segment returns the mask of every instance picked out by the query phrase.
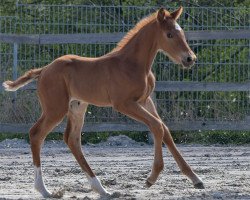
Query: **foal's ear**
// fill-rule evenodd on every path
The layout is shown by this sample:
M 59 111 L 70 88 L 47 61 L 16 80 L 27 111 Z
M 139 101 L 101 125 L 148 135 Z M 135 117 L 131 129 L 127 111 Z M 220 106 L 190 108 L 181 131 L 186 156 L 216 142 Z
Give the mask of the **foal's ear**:
M 157 14 L 157 19 L 159 22 L 163 22 L 165 18 L 165 12 L 164 8 L 160 8 Z
M 181 5 L 179 8 L 170 14 L 172 18 L 174 18 L 176 20 L 179 18 L 183 11 L 183 7 Z

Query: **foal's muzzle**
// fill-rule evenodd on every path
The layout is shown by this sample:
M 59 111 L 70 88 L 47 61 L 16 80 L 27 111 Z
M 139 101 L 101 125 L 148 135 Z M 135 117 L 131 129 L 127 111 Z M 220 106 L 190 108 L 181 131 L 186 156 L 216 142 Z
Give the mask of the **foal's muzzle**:
M 195 55 L 193 54 L 194 55 L 189 55 L 185 57 L 182 61 L 182 65 L 187 68 L 188 68 L 194 65 L 194 64 L 196 60 L 197 59 Z

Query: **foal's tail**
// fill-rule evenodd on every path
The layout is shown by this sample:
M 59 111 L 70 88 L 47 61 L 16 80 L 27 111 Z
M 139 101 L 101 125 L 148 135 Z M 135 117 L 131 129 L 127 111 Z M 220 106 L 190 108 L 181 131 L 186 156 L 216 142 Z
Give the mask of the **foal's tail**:
M 15 91 L 22 87 L 31 82 L 35 79 L 39 77 L 41 73 L 44 68 L 40 68 L 36 69 L 33 69 L 28 71 L 22 76 L 17 79 L 18 80 L 12 81 L 8 80 L 4 82 L 2 84 L 6 91 Z

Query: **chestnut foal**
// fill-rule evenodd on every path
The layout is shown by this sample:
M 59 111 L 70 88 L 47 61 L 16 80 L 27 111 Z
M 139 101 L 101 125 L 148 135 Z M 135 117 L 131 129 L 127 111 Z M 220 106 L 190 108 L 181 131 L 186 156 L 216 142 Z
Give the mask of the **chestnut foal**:
M 81 132 L 84 121 L 84 117 L 88 104 L 99 106 L 110 106 L 122 113 L 148 126 L 154 137 L 154 160 L 151 173 L 147 179 L 146 184 L 149 187 L 155 183 L 164 166 L 162 148 L 162 141 L 166 144 L 181 170 L 192 182 L 195 188 L 204 188 L 203 183 L 199 177 L 195 174 L 183 158 L 176 147 L 167 126 L 162 121 L 157 112 L 150 95 L 154 88 L 155 84 L 155 79 L 151 69 L 152 64 L 158 51 L 163 51 L 176 63 L 180 64 L 185 68 L 192 66 L 196 60 L 196 56 L 187 44 L 183 31 L 176 21 L 182 13 L 183 8 L 181 7 L 175 11 L 170 13 L 162 8 L 155 13 L 142 20 L 121 40 L 113 51 L 105 55 L 98 58 L 89 58 L 72 55 L 66 55 L 59 58 L 43 68 L 35 69 L 29 71 L 15 81 L 7 81 L 2 84 L 7 91 L 14 91 L 28 83 L 36 79 L 38 81 L 37 90 L 42 110 L 41 116 L 34 126 L 30 130 L 30 141 L 35 169 L 35 188 L 45 197 L 53 196 L 46 188 L 43 182 L 41 169 L 40 152 L 42 143 L 49 132 L 66 116 L 68 120 L 66 129 L 64 135 L 64 140 L 71 150 L 86 176 L 92 188 L 101 195 L 105 195 L 109 194 L 103 187 L 101 183 L 89 166 L 82 152 L 81 145 Z

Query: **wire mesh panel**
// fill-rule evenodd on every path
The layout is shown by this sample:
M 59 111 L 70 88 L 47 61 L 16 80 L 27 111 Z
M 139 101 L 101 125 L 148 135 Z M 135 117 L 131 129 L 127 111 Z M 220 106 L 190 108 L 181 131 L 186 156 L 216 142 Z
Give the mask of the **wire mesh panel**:
M 192 69 L 188 70 L 183 70 L 173 63 L 167 59 L 165 55 L 159 54 L 154 64 L 154 68 L 158 82 L 159 81 L 169 80 L 174 81 L 191 81 L 214 82 L 244 82 L 249 80 L 249 47 L 250 43 L 249 39 L 231 39 L 229 40 L 219 40 L 189 41 L 190 46 L 197 55 L 197 60 L 195 65 Z
M 16 27 L 16 17 L 14 16 L 0 16 L 0 33 L 15 33 Z
M 153 7 L 131 6 L 97 6 L 75 5 L 44 5 L 22 4 L 18 4 L 17 13 L 19 19 L 17 23 L 17 29 L 22 33 L 37 33 L 42 34 L 51 33 L 55 34 L 72 33 L 85 33 L 120 32 L 126 32 L 132 28 L 141 19 L 156 11 L 158 8 Z M 184 30 L 224 30 L 249 29 L 250 24 L 249 17 L 250 9 L 243 7 L 238 8 L 228 7 L 184 7 L 184 14 L 180 17 L 179 22 Z M 173 10 L 176 8 L 171 7 L 168 9 Z
M 0 43 L 0 81 L 2 82 L 7 79 L 12 78 L 13 70 L 12 65 L 13 67 L 13 46 L 12 44 L 4 43 Z
M 0 29 L 1 33 L 33 34 L 39 35 L 54 34 L 59 37 L 64 34 L 115 33 L 127 33 L 141 19 L 156 11 L 156 7 L 124 6 L 97 6 L 75 5 L 41 5 L 17 4 L 16 17 L 0 17 Z M 208 39 L 202 40 L 196 39 L 187 41 L 198 57 L 197 63 L 191 70 L 183 70 L 159 52 L 152 67 L 157 81 L 161 81 L 189 83 L 244 83 L 249 82 L 250 73 L 250 66 L 249 62 L 250 54 L 249 49 L 250 39 Z M 202 91 L 198 90 L 184 91 L 179 90 L 173 91 L 156 91 L 155 96 L 155 101 L 158 110 L 164 121 L 169 123 L 186 121 L 191 122 L 202 121 L 202 123 L 209 122 L 243 122 L 249 114 L 250 91 L 228 90 L 226 86 L 224 90 L 216 91 Z M 115 46 L 117 42 L 110 42 L 86 44 L 76 42 L 68 44 L 32 44 L 24 43 L 18 44 L 17 61 L 17 74 L 20 75 L 29 69 L 46 65 L 58 57 L 67 54 L 75 54 L 87 57 L 98 57 L 111 51 Z M 227 30 L 231 31 L 244 30 L 249 30 L 250 24 L 249 16 L 250 8 L 200 7 L 185 7 L 184 13 L 178 21 L 185 31 L 202 31 Z M 34 90 L 18 91 L 16 95 L 12 95 L 2 92 L 2 102 L 0 123 L 32 123 L 39 117 L 40 109 L 37 105 L 38 101 Z M 86 122 L 92 123 L 122 123 L 133 123 L 133 121 L 109 108 L 88 107 Z M 13 44 L 0 43 L 0 56 L 1 82 L 13 76 Z M 181 125 L 175 129 L 182 129 Z
M 188 92 L 159 92 L 157 95 L 157 102 L 158 110 L 165 122 L 166 121 L 184 121 L 182 120 L 193 121 L 202 120 L 203 122 L 208 121 L 237 121 L 244 120 L 247 114 L 249 114 L 249 92 L 203 92 L 199 91 L 195 92 Z

